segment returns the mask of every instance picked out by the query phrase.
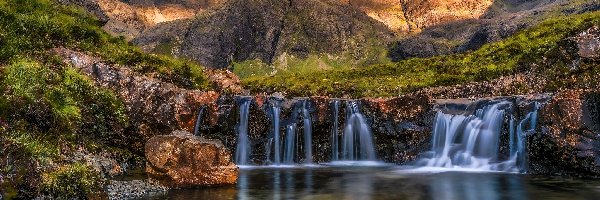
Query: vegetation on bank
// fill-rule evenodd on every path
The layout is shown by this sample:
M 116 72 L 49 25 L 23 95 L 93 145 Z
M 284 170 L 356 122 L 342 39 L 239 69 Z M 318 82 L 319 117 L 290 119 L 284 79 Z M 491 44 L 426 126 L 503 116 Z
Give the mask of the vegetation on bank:
M 115 38 L 104 32 L 101 28 L 102 23 L 88 13 L 78 8 L 62 5 L 50 0 L 1 0 L 0 5 L 0 63 L 6 64 L 17 56 L 36 57 L 44 56 L 49 48 L 64 47 L 84 51 L 98 56 L 111 63 L 132 67 L 134 71 L 148 75 L 152 75 L 164 81 L 173 83 L 186 88 L 206 89 L 210 86 L 202 67 L 192 62 L 183 61 L 166 56 L 160 56 L 143 53 L 140 49 L 127 43 L 123 38 Z
M 600 25 L 600 12 L 589 13 L 549 19 L 536 26 L 523 31 L 502 41 L 485 45 L 480 49 L 470 53 L 440 56 L 429 58 L 415 58 L 391 64 L 379 64 L 361 68 L 345 69 L 335 69 L 326 71 L 294 72 L 279 74 L 272 76 L 256 76 L 241 80 L 244 86 L 254 92 L 265 91 L 269 92 L 274 91 L 284 92 L 293 96 L 318 95 L 327 95 L 339 97 L 381 97 L 394 96 L 427 87 L 444 86 L 475 81 L 484 81 L 511 74 L 531 69 L 532 65 L 542 63 L 553 52 L 557 49 L 559 42 L 571 35 L 595 25 Z
M 361 53 L 356 54 L 363 54 L 359 56 L 350 55 L 353 53 L 347 52 L 336 55 L 332 55 L 323 53 L 319 54 L 311 54 L 303 58 L 291 55 L 284 55 L 270 65 L 259 60 L 248 60 L 240 62 L 235 62 L 232 64 L 234 73 L 240 78 L 243 79 L 254 77 L 262 77 L 274 75 L 283 75 L 287 74 L 292 75 L 296 73 L 303 74 L 308 74 L 319 71 L 350 69 L 357 67 L 375 64 L 392 64 L 391 59 L 387 57 L 387 52 L 385 48 L 380 46 L 362 49 Z
M 50 0 L 0 0 L 0 164 L 0 195 L 6 199 L 32 199 L 41 195 L 60 199 L 89 198 L 101 191 L 102 179 L 100 173 L 78 159 L 74 159 L 74 154 L 93 154 L 97 153 L 110 154 L 112 158 L 122 161 L 138 159 L 125 141 L 132 136 L 128 133 L 129 122 L 124 105 L 114 92 L 97 86 L 89 77 L 82 75 L 76 70 L 48 52 L 51 48 L 64 47 L 84 52 L 101 58 L 108 63 L 132 67 L 133 71 L 187 88 L 206 89 L 210 87 L 203 68 L 196 64 L 163 56 L 150 55 L 129 44 L 122 39 L 113 37 L 102 31 L 101 22 L 82 10 L 74 7 L 62 5 Z

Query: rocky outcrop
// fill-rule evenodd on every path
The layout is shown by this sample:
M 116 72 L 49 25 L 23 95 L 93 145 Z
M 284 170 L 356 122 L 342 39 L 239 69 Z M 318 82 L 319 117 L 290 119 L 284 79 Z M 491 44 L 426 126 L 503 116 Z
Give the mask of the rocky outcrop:
M 130 40 L 136 37 L 145 30 L 151 28 L 160 23 L 193 18 L 197 15 L 211 9 L 221 6 L 226 0 L 191 0 L 187 1 L 165 0 L 135 0 L 131 1 L 119 0 L 59 0 L 61 3 L 80 6 L 89 11 L 100 19 L 105 23 L 103 27 L 104 30 L 114 35 L 123 36 L 127 39 Z
M 112 90 L 118 95 L 125 105 L 130 122 L 130 126 L 123 134 L 111 139 L 115 145 L 122 145 L 139 153 L 143 152 L 144 142 L 154 136 L 181 129 L 192 131 L 198 114 L 198 108 L 205 105 L 208 109 L 209 119 L 214 119 L 206 123 L 216 124 L 217 100 L 220 95 L 215 91 L 203 91 L 182 89 L 172 84 L 163 82 L 152 78 L 136 74 L 128 68 L 106 64 L 101 59 L 78 52 L 65 49 L 54 49 L 53 54 L 58 55 L 83 73 L 89 76 L 99 85 Z M 214 84 L 230 92 L 241 92 L 235 80 L 228 81 L 224 80 L 232 75 L 213 73 Z
M 255 0 L 248 1 L 232 0 L 220 9 L 202 16 L 194 20 L 181 44 L 181 50 L 180 55 L 193 59 L 209 67 L 218 68 L 227 67 L 231 62 L 258 59 L 266 63 L 272 63 L 279 56 L 285 54 L 304 57 L 310 54 L 329 53 L 353 52 L 357 59 L 367 53 L 362 50 L 373 45 L 385 45 L 385 41 L 391 38 L 392 33 L 385 27 L 361 12 L 348 5 L 333 1 L 326 0 L 314 1 L 303 0 L 297 1 Z
M 219 141 L 207 140 L 190 134 L 185 132 L 175 132 L 170 135 L 155 136 L 146 143 L 145 154 L 148 161 L 146 171 L 151 178 L 158 180 L 162 184 L 173 187 L 212 186 L 218 185 L 235 184 L 237 181 L 238 171 L 238 167 L 231 162 L 231 154 Z
M 593 0 L 587 0 L 575 2 L 568 0 L 545 0 L 533 1 L 495 0 L 492 5 L 488 5 L 493 1 L 478 1 L 483 5 L 487 5 L 487 9 L 474 9 L 478 17 L 449 20 L 453 18 L 451 10 L 447 18 L 442 17 L 444 12 L 439 13 L 435 12 L 436 8 L 432 8 L 432 10 L 424 10 L 426 16 L 432 16 L 423 20 L 416 20 L 426 22 L 430 21 L 435 22 L 438 17 L 446 20 L 440 23 L 433 23 L 423 26 L 420 33 L 406 37 L 397 41 L 390 50 L 390 57 L 394 60 L 401 60 L 413 57 L 427 57 L 457 53 L 475 50 L 488 43 L 499 41 L 513 35 L 519 31 L 536 25 L 551 16 L 567 15 L 593 11 L 598 9 L 598 3 Z M 474 6 L 478 5 L 476 1 L 446 1 L 446 3 L 458 5 L 465 3 Z M 462 9 L 450 9 L 455 11 L 460 14 Z M 428 1 L 422 1 L 424 5 L 428 5 Z M 439 9 L 445 9 L 443 6 Z M 469 13 L 468 11 L 462 13 Z
M 600 92 L 592 90 L 566 90 L 556 94 L 547 105 L 543 106 L 539 114 L 539 127 L 536 134 L 529 137 L 530 165 L 534 173 L 562 175 L 589 176 L 600 176 Z

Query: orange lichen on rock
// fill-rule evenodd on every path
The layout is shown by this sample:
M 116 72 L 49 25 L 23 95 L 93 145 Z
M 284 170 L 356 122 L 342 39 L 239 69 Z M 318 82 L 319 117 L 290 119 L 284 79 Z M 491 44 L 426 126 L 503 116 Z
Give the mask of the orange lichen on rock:
M 186 132 L 177 131 L 170 135 L 155 136 L 146 143 L 145 152 L 147 163 L 146 171 L 151 178 L 155 179 L 165 186 L 180 188 L 182 187 L 205 186 L 209 186 L 235 184 L 237 180 L 239 168 L 231 161 L 231 155 L 220 141 L 203 139 Z

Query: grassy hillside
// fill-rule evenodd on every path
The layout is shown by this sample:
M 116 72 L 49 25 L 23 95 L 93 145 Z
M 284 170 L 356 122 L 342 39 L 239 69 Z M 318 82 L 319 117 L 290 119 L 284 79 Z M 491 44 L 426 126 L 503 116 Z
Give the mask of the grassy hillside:
M 313 95 L 320 95 L 362 97 L 366 96 L 377 97 L 394 96 L 427 87 L 450 85 L 469 82 L 488 80 L 513 73 L 530 69 L 530 65 L 542 63 L 556 49 L 560 41 L 573 34 L 595 25 L 600 25 L 600 12 L 590 13 L 549 19 L 534 27 L 523 31 L 505 40 L 499 42 L 488 44 L 476 51 L 470 53 L 441 56 L 429 58 L 418 58 L 406 60 L 391 64 L 382 64 L 353 69 L 342 69 L 314 72 L 299 72 L 279 74 L 272 76 L 256 76 L 243 80 L 243 85 L 255 92 L 264 91 L 278 91 L 287 93 L 294 96 Z
M 202 72 L 203 68 L 193 63 L 174 59 L 164 56 L 157 56 L 144 53 L 136 47 L 128 44 L 121 38 L 115 38 L 102 31 L 100 22 L 81 9 L 57 4 L 50 0 L 1 0 L 0 5 L 0 63 L 6 64 L 18 57 L 32 57 L 39 58 L 44 56 L 47 49 L 60 46 L 85 51 L 101 57 L 111 63 L 130 66 L 137 72 L 154 76 L 162 80 L 188 88 L 208 89 L 209 83 Z
M 18 198 L 31 199 L 40 195 L 48 195 L 58 199 L 89 198 L 99 195 L 103 180 L 98 173 L 89 166 L 72 158 L 75 153 L 107 153 L 121 161 L 125 161 L 140 158 L 130 152 L 124 138 L 130 137 L 127 131 L 129 121 L 123 104 L 112 91 L 98 87 L 90 78 L 80 74 L 74 69 L 48 53 L 49 48 L 64 47 L 88 53 L 99 57 L 109 63 L 132 67 L 132 71 L 160 79 L 186 88 L 209 89 L 209 83 L 201 67 L 196 64 L 163 56 L 157 56 L 143 53 L 138 48 L 126 43 L 122 38 L 115 38 L 102 31 L 100 22 L 85 12 L 77 8 L 61 5 L 49 0 L 0 0 L 0 163 L 0 193 L 4 199 Z

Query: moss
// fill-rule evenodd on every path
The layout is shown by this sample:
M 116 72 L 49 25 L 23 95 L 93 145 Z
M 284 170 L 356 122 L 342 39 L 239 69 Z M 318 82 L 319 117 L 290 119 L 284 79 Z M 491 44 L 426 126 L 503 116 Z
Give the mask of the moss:
M 44 62 L 23 58 L 15 57 L 11 63 L 0 70 L 0 88 L 2 92 L 0 99 L 0 129 L 9 131 L 1 131 L 0 141 L 7 141 L 20 147 L 21 160 L 33 160 L 43 165 L 51 163 L 62 163 L 65 157 L 69 157 L 72 152 L 65 150 L 84 147 L 88 152 L 99 152 L 109 149 L 122 149 L 118 154 L 127 159 L 133 157 L 128 149 L 127 135 L 123 132 L 128 123 L 124 105 L 112 91 L 100 88 L 90 79 L 69 66 L 49 60 Z M 70 190 L 53 188 L 48 190 L 55 196 L 64 197 L 72 195 Z M 0 161 L 5 156 L 0 149 Z M 37 173 L 30 170 L 20 174 Z M 18 196 L 22 196 L 24 191 L 19 190 Z M 53 184 L 58 179 L 50 179 Z M 64 186 L 70 188 L 80 186 Z M 75 167 L 74 172 L 79 173 Z M 86 183 L 74 183 L 86 185 Z M 33 186 L 28 188 L 37 188 Z
M 90 196 L 94 195 L 101 190 L 102 182 L 98 172 L 83 163 L 75 163 L 73 164 L 65 165 L 60 167 L 55 171 L 43 174 L 42 190 L 47 194 L 57 199 L 89 198 Z
M 61 5 L 49 0 L 8 0 L 0 4 L 0 63 L 8 61 L 18 56 L 37 57 L 44 55 L 47 49 L 61 46 L 90 52 L 112 63 L 131 66 L 135 72 L 151 75 L 155 73 L 157 78 L 188 88 L 209 89 L 210 84 L 201 66 L 189 61 L 178 60 L 167 56 L 160 56 L 143 53 L 140 49 L 129 44 L 122 39 L 110 36 L 101 29 L 101 22 L 80 9 L 73 7 Z
M 13 131 L 5 133 L 4 138 L 8 141 L 20 146 L 20 147 L 23 152 L 20 152 L 23 154 L 33 158 L 42 164 L 46 164 L 59 155 L 59 149 L 56 143 L 40 134 L 21 132 L 23 131 Z
M 278 74 L 274 76 L 262 77 L 252 77 L 242 80 L 243 85 L 255 92 L 268 91 L 276 91 L 285 92 L 291 95 L 327 95 L 341 97 L 362 97 L 366 96 L 379 97 L 394 96 L 416 90 L 420 88 L 450 85 L 476 81 L 484 81 L 521 71 L 529 70 L 532 65 L 542 63 L 552 50 L 557 48 L 560 41 L 576 32 L 600 23 L 600 11 L 590 13 L 549 19 L 539 25 L 521 32 L 502 41 L 485 45 L 478 50 L 470 53 L 441 56 L 429 58 L 415 58 L 390 64 L 378 64 L 360 68 L 342 68 L 325 71 L 316 71 Z

